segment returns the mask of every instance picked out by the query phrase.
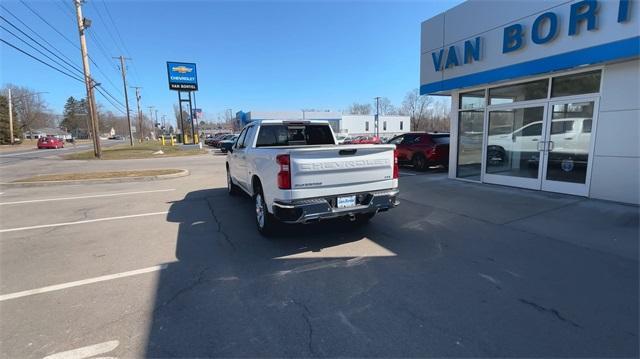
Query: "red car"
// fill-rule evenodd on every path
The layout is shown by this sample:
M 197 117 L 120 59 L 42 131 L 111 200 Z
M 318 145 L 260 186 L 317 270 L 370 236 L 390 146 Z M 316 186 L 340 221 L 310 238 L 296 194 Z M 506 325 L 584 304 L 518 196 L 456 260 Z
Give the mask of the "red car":
M 425 170 L 430 166 L 441 165 L 447 168 L 449 157 L 449 133 L 438 133 L 414 132 L 396 136 L 387 142 L 396 145 L 398 156 L 398 160 L 400 164 L 412 164 L 416 170 Z
M 64 141 L 58 138 L 52 136 L 48 136 L 46 137 L 42 137 L 38 139 L 37 145 L 38 149 L 45 149 L 43 148 L 54 149 L 63 148 L 64 146 Z
M 345 141 L 344 144 L 378 144 L 382 143 L 382 142 L 379 137 L 375 136 L 358 136 L 349 141 Z

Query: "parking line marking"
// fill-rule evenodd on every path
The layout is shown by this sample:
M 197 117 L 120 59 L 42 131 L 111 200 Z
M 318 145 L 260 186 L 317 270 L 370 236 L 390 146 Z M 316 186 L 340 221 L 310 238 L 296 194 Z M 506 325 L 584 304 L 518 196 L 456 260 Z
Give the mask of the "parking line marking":
M 51 224 L 22 227 L 5 229 L 1 229 L 0 233 L 14 232 L 19 231 L 46 228 L 63 226 L 90 223 L 113 220 L 133 218 L 158 215 L 163 215 L 169 213 L 169 211 L 163 211 L 161 212 L 156 212 L 139 214 L 131 215 L 110 217 L 102 218 L 72 222 L 67 222 Z
M 81 196 L 53 198 L 47 199 L 28 200 L 9 202 L 0 203 L 0 205 L 11 205 L 20 204 L 35 203 L 53 201 L 69 200 L 94 198 L 109 197 L 127 195 L 140 194 L 153 193 L 164 192 L 175 191 L 175 189 L 164 189 L 160 190 L 139 191 L 131 192 L 123 192 L 107 194 L 101 194 Z
M 14 299 L 39 294 L 55 291 L 66 289 L 79 286 L 101 282 L 116 279 L 138 275 L 162 270 L 168 267 L 167 263 L 154 266 L 136 270 L 107 275 L 81 280 L 64 283 L 28 290 L 1 295 L 0 296 L 0 302 L 12 299 Z
M 97 344 L 66 351 L 57 353 L 44 357 L 44 359 L 80 359 L 89 358 L 97 355 L 106 353 L 111 351 L 115 349 L 119 344 L 119 340 L 113 340 Z

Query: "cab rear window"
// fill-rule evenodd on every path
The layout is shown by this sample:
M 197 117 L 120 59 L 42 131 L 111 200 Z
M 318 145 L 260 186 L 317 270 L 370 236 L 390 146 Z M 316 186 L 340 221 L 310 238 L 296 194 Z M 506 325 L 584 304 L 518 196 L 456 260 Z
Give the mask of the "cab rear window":
M 329 125 L 296 125 L 274 124 L 275 125 L 264 124 L 260 128 L 256 143 L 256 147 L 282 146 L 319 145 L 334 144 L 334 139 Z

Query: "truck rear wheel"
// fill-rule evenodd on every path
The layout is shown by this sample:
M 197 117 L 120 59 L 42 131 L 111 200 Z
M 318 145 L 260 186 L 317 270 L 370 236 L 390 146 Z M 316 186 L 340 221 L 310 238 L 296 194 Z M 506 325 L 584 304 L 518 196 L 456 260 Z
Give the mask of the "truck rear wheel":
M 238 194 L 238 188 L 233 182 L 230 173 L 229 169 L 227 167 L 226 174 L 227 178 L 227 182 L 228 194 L 233 196 Z
M 276 219 L 269 212 L 266 203 L 264 199 L 264 195 L 261 188 L 260 188 L 254 196 L 255 210 L 256 218 L 256 222 L 259 233 L 265 236 L 271 236 L 274 232 L 274 228 L 276 225 Z

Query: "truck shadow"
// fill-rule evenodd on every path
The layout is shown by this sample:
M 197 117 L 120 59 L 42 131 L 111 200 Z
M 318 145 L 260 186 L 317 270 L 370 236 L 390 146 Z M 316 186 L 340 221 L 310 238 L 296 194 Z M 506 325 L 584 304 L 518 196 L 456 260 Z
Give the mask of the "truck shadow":
M 377 286 L 380 276 L 371 264 L 375 262 L 398 261 L 397 253 L 390 247 L 393 239 L 381 234 L 373 235 L 372 225 L 359 227 L 345 220 L 332 220 L 309 225 L 283 226 L 281 235 L 268 239 L 259 235 L 255 227 L 252 199 L 242 196 L 230 197 L 225 188 L 189 192 L 183 200 L 172 203 L 166 220 L 180 224 L 175 251 L 177 259 L 160 272 L 146 348 L 146 357 L 278 356 L 355 355 L 373 354 L 379 346 L 371 344 L 370 339 L 348 322 L 352 316 L 363 317 L 367 325 L 382 328 L 387 320 L 366 314 L 372 308 L 366 293 Z

